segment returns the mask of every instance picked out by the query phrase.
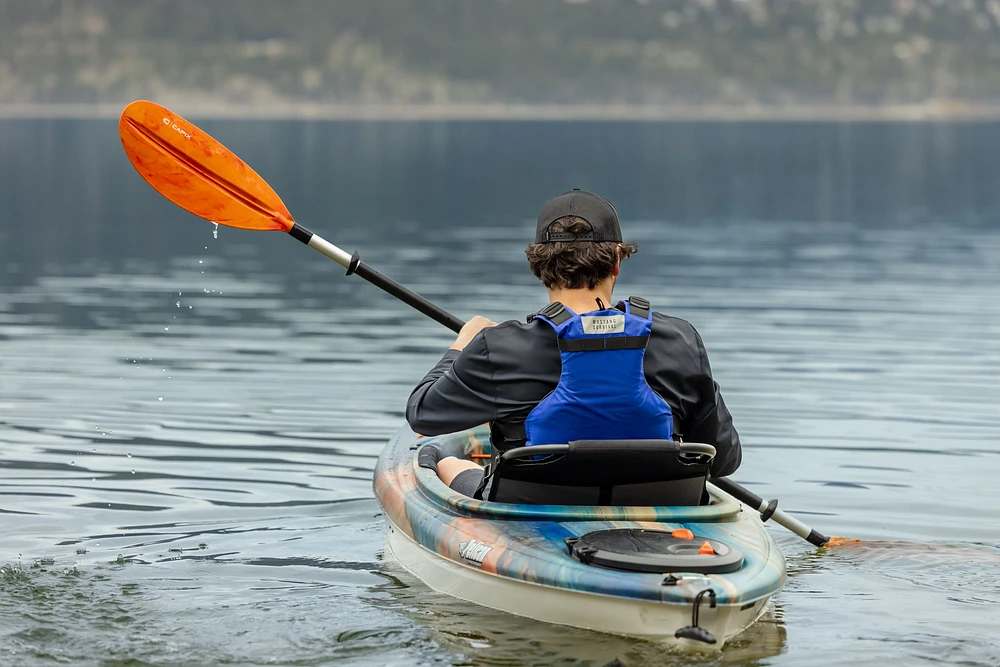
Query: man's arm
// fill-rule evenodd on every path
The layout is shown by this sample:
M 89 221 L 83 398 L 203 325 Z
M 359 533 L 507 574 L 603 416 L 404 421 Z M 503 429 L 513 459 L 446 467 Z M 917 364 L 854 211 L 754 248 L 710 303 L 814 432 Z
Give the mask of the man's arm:
M 496 416 L 495 388 L 492 383 L 488 348 L 482 333 L 478 333 L 461 349 L 450 348 L 413 390 L 407 403 L 406 420 L 415 432 L 427 435 L 438 435 L 466 429 L 494 420 Z
M 687 441 L 707 443 L 716 446 L 717 454 L 712 466 L 712 475 L 718 477 L 728 476 L 737 470 L 742 460 L 742 451 L 738 433 L 734 428 L 732 416 L 724 402 L 719 385 L 714 381 L 705 348 L 700 335 L 695 331 L 700 359 L 700 371 L 695 381 L 700 400 L 696 408 L 687 418 L 684 425 L 684 436 Z
M 739 437 L 733 426 L 732 418 L 722 398 L 718 385 L 714 381 L 703 341 L 693 326 L 685 320 L 654 312 L 653 335 L 647 348 L 645 360 L 646 377 L 652 387 L 670 404 L 674 414 L 675 430 L 685 441 L 712 444 L 718 451 L 711 470 L 714 476 L 728 476 L 737 469 L 741 461 L 741 449 Z

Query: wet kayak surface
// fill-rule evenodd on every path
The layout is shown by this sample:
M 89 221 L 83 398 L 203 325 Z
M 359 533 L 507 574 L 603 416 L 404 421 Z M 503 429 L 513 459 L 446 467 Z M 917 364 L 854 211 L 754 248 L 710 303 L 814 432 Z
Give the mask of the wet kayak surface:
M 21 665 L 440 665 L 843 665 L 1000 664 L 1000 328 L 1000 190 L 999 125 L 205 122 L 202 126 L 241 156 L 276 189 L 298 221 L 460 317 L 520 318 L 545 304 L 544 292 L 527 270 L 523 252 L 539 204 L 571 186 L 594 189 L 613 200 L 640 252 L 623 266 L 617 296 L 638 295 L 697 326 L 744 443 L 744 462 L 734 479 L 824 533 L 863 541 L 819 552 L 775 525 L 769 528 L 787 557 L 789 579 L 766 618 L 717 657 L 673 655 L 645 642 L 535 623 L 435 593 L 385 557 L 386 526 L 370 487 L 377 454 L 402 422 L 406 396 L 453 338 L 441 327 L 283 235 L 214 228 L 164 201 L 131 170 L 111 121 L 0 121 L 0 498 L 0 664 Z

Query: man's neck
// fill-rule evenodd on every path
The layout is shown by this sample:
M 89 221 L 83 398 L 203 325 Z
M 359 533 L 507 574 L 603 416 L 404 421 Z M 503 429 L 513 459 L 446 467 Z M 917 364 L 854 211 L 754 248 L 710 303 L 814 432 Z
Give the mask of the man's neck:
M 558 301 L 571 310 L 579 314 L 585 313 L 600 309 L 598 298 L 605 308 L 612 307 L 612 293 L 614 285 L 613 281 L 609 280 L 600 284 L 593 289 L 568 289 L 560 288 L 548 289 L 549 302 L 554 302 Z

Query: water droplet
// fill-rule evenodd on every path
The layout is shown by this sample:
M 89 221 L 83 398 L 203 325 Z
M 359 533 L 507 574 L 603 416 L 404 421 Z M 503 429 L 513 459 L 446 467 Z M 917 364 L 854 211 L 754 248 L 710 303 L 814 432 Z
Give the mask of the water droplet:
M 180 290 L 178 293 L 178 296 L 181 296 L 183 294 Z
M 71 460 L 70 464 L 71 466 L 75 466 L 76 464 L 75 465 L 75 460 Z
M 164 398 L 163 396 L 159 396 L 157 400 L 161 402 L 165 399 Z
M 96 448 L 92 448 L 92 453 L 97 453 L 97 452 Z
M 96 478 L 92 478 L 92 482 L 96 482 Z
M 130 472 L 134 475 L 135 473 L 136 475 L 136 471 L 133 468 Z
M 198 262 L 199 264 L 203 264 L 203 260 L 199 260 Z
M 178 309 L 180 306 L 180 301 L 176 301 L 175 305 Z
M 213 234 L 213 238 L 218 238 L 219 223 L 213 223 L 215 227 L 214 226 Z
M 164 327 L 165 332 L 166 331 L 169 331 L 169 327 Z
M 193 309 L 193 306 L 189 305 L 188 307 L 189 309 Z
M 127 458 L 131 459 L 132 458 L 132 454 L 130 453 L 131 452 L 127 453 Z

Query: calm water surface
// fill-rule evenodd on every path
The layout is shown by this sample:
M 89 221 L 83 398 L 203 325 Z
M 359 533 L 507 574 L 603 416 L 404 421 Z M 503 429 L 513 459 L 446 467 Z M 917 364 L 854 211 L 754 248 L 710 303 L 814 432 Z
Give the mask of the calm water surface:
M 720 655 L 708 658 L 675 655 L 643 642 L 548 626 L 483 609 L 434 593 L 385 557 L 385 524 L 371 490 L 371 473 L 383 442 L 400 426 L 406 395 L 452 340 L 448 332 L 282 235 L 214 229 L 161 199 L 135 175 L 120 149 L 113 122 L 0 120 L 0 665 L 607 665 L 1000 665 L 1000 282 L 1000 125 L 313 123 L 211 122 L 203 125 L 265 175 L 301 222 L 460 316 L 520 317 L 544 304 L 544 293 L 525 269 L 522 251 L 540 202 L 570 186 L 596 189 L 614 200 L 641 252 L 624 266 L 620 294 L 637 294 L 698 326 L 745 444 L 745 461 L 736 478 L 824 532 L 872 540 L 866 546 L 818 551 L 774 526 L 791 574 L 769 617 Z

